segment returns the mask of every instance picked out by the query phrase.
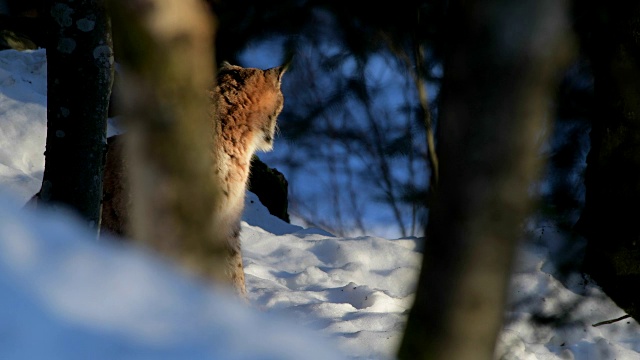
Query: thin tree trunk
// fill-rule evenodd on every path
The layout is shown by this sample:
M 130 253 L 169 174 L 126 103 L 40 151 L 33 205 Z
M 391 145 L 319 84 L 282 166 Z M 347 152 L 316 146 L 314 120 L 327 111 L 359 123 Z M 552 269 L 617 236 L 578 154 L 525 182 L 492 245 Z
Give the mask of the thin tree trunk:
M 427 230 L 425 252 L 415 302 L 410 314 L 399 353 L 400 359 L 493 359 L 495 341 L 503 320 L 503 307 L 514 249 L 522 234 L 523 221 L 533 205 L 530 190 L 540 171 L 541 163 L 538 149 L 543 139 L 545 121 L 551 116 L 549 110 L 560 67 L 567 58 L 569 46 L 563 1 L 552 0 L 496 1 L 453 1 L 449 10 L 448 47 L 445 60 L 438 148 L 440 175 L 434 205 L 431 209 Z
M 126 118 L 127 131 L 125 135 L 132 200 L 131 228 L 135 240 L 150 246 L 161 253 L 178 259 L 181 263 L 200 275 L 227 283 L 224 273 L 224 251 L 223 232 L 214 228 L 215 202 L 219 199 L 217 177 L 213 174 L 214 120 L 207 90 L 214 87 L 213 37 L 214 33 L 213 19 L 204 2 L 196 0 L 172 0 L 136 2 L 125 0 L 112 0 L 110 4 L 116 42 L 116 52 L 123 66 L 123 84 L 118 99 Z
M 591 148 L 587 159 L 585 208 L 576 228 L 588 241 L 585 262 L 585 269 L 617 304 L 640 322 L 640 241 L 640 229 L 636 223 L 640 215 L 640 107 L 640 4 L 636 1 L 619 2 L 578 2 L 576 6 L 582 22 L 578 25 L 593 68 L 596 103 L 590 136 Z
M 64 204 L 78 211 L 96 233 L 99 229 L 102 193 L 102 178 L 105 159 L 107 116 L 113 76 L 113 56 L 109 21 L 102 1 L 63 0 L 50 2 L 48 9 L 47 66 L 48 97 L 47 104 L 47 132 L 44 179 L 39 196 L 42 203 Z

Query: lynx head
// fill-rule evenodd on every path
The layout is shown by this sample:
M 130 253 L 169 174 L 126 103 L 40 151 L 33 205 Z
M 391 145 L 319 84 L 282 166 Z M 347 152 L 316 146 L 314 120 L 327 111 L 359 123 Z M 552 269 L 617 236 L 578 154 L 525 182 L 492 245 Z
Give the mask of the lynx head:
M 283 107 L 284 99 L 281 90 L 281 84 L 282 76 L 289 65 L 285 65 L 264 70 L 253 68 L 245 68 L 224 62 L 218 71 L 218 77 L 217 81 L 221 98 L 219 106 L 227 107 L 226 115 L 238 121 L 241 116 L 246 121 L 250 131 L 253 135 L 252 140 L 256 150 L 267 151 L 272 150 L 275 133 L 277 128 L 276 121 Z M 224 114 L 220 118 L 225 118 Z

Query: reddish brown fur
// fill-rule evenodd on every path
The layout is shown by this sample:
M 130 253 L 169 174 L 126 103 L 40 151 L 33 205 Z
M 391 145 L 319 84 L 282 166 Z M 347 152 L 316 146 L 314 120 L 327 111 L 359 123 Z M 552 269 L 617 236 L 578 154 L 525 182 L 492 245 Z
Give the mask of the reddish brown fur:
M 210 94 L 212 109 L 213 126 L 216 136 L 216 149 L 212 149 L 215 173 L 221 180 L 224 196 L 213 220 L 217 229 L 225 234 L 229 251 L 227 272 L 230 280 L 238 293 L 246 297 L 245 282 L 239 233 L 247 181 L 249 176 L 251 157 L 256 150 L 271 151 L 276 125 L 276 119 L 283 107 L 283 98 L 280 88 L 281 76 L 287 68 L 279 67 L 266 70 L 244 68 L 225 64 L 219 70 L 218 85 Z M 126 177 L 127 171 L 126 156 L 123 156 L 123 142 L 120 136 L 109 138 L 104 180 L 104 197 L 101 230 L 125 237 L 129 234 L 129 214 L 130 197 L 128 193 Z

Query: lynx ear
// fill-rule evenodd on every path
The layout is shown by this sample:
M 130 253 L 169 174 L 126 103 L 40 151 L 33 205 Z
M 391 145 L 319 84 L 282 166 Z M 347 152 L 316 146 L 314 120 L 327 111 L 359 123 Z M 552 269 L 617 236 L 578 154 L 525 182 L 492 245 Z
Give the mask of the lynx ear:
M 280 66 L 273 68 L 273 70 L 276 74 L 278 83 L 281 83 L 282 78 L 283 74 L 287 71 L 292 63 L 294 55 L 292 52 L 285 54 L 285 59 L 284 63 Z
M 227 61 L 223 61 L 220 66 L 221 69 L 228 68 L 230 68 L 234 66 L 232 65 Z
M 281 66 L 274 69 L 276 70 L 277 78 L 277 82 L 280 83 L 281 83 L 283 74 L 286 72 L 286 68 L 285 68 Z
M 280 83 L 282 79 L 283 74 L 287 71 L 290 66 L 291 62 L 291 59 L 288 59 L 286 63 L 276 68 L 275 69 L 277 73 L 277 81 Z
M 264 70 L 266 76 L 271 79 L 276 83 L 274 84 L 280 86 L 282 78 L 282 75 L 286 72 L 287 68 L 283 65 L 284 66 L 280 66 L 271 68 Z

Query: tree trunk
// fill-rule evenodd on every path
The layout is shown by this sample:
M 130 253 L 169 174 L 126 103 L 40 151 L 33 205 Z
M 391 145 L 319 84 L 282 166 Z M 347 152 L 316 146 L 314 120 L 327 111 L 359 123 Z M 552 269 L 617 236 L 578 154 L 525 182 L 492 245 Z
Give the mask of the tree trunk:
M 130 172 L 130 191 L 132 195 L 131 229 L 134 239 L 149 246 L 164 255 L 177 259 L 195 273 L 228 284 L 224 273 L 225 253 L 223 233 L 214 227 L 215 203 L 220 198 L 218 180 L 213 172 L 214 126 L 207 90 L 215 86 L 213 41 L 214 29 L 210 10 L 200 0 L 146 0 L 143 6 L 127 0 L 111 0 L 110 5 L 114 26 L 116 52 L 122 65 L 122 85 L 116 97 L 125 117 L 126 132 L 124 136 L 127 161 Z
M 563 2 L 555 0 L 496 1 L 453 1 L 449 10 L 448 46 L 445 59 L 438 143 L 440 178 L 427 229 L 425 252 L 415 302 L 411 310 L 399 354 L 400 359 L 493 359 L 496 337 L 502 324 L 503 310 L 513 253 L 518 240 L 523 236 L 523 223 L 532 206 L 531 187 L 539 174 L 541 164 L 539 150 L 543 137 L 545 120 L 551 116 L 550 106 L 561 67 L 568 59 L 570 45 Z
M 113 56 L 109 21 L 102 1 L 63 0 L 50 2 L 48 9 L 47 66 L 48 97 L 47 108 L 47 133 L 44 176 L 39 198 L 44 203 L 64 204 L 78 211 L 92 230 L 98 231 L 100 220 L 103 169 L 105 160 L 107 115 L 113 76 Z
M 591 148 L 587 159 L 585 208 L 576 228 L 588 241 L 585 263 L 585 269 L 617 304 L 631 316 L 640 322 L 640 228 L 636 223 L 640 217 L 640 118 L 640 4 L 636 1 L 579 4 L 578 11 L 584 21 L 579 29 L 592 64 L 596 102 L 591 134 Z

